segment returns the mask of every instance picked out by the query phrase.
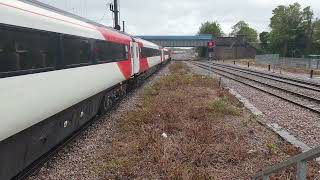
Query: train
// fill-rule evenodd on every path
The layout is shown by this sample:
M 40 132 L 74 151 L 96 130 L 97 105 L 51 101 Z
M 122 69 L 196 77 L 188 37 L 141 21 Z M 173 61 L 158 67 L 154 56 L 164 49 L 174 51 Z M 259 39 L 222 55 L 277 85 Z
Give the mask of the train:
M 10 179 L 15 177 L 22 171 L 74 133 L 97 116 L 106 113 L 122 97 L 131 89 L 135 87 L 171 59 L 170 51 L 155 44 L 114 29 L 47 5 L 34 0 L 0 0 L 0 112 L 0 179 Z

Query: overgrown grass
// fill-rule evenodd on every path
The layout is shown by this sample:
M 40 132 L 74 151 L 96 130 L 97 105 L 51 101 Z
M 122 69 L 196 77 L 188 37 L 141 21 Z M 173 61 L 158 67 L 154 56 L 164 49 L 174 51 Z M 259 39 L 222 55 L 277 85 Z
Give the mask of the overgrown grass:
M 185 74 L 190 72 L 190 68 L 184 63 L 173 63 L 175 64 L 171 64 L 169 67 L 169 69 L 170 73 L 175 74 Z
M 208 104 L 208 109 L 209 111 L 219 115 L 240 115 L 241 111 L 241 109 L 237 107 L 232 105 L 229 100 L 228 97 L 225 96 L 223 97 L 213 101 Z
M 251 117 L 244 117 L 241 105 L 233 96 L 219 88 L 216 79 L 190 73 L 189 67 L 182 63 L 175 63 L 169 66 L 170 74 L 161 78 L 158 82 L 144 89 L 143 99 L 134 110 L 123 114 L 116 126 L 117 130 L 113 136 L 112 149 L 101 156 L 100 161 L 92 162 L 90 168 L 100 177 L 107 179 L 229 179 L 249 179 L 257 163 L 264 159 L 275 159 L 278 155 L 259 153 L 252 155 L 249 150 L 256 147 L 247 142 L 249 137 L 261 132 L 252 130 L 255 125 L 254 121 L 243 126 L 242 121 L 251 122 Z M 273 147 L 266 142 L 260 147 L 266 151 L 273 151 Z

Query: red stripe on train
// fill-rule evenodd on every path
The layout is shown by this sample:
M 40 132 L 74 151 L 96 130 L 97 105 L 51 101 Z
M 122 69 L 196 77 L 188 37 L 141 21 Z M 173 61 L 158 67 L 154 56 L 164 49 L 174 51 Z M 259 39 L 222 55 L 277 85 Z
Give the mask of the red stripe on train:
M 113 31 L 105 29 L 106 28 L 97 27 L 97 29 L 104 37 L 106 41 L 119 43 L 124 44 L 128 46 L 128 51 L 130 51 L 130 48 L 129 47 L 131 38 L 129 37 Z M 132 73 L 132 61 L 130 52 L 128 54 L 128 60 L 121 61 L 117 62 L 117 64 L 125 79 L 129 79 L 131 77 Z
M 140 58 L 140 71 L 141 73 L 147 71 L 149 69 L 149 65 L 147 59 L 148 58 Z

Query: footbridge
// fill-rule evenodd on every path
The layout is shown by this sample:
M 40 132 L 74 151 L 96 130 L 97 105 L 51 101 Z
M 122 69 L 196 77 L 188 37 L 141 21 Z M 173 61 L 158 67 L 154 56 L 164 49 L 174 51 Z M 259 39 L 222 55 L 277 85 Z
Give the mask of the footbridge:
M 196 47 L 207 46 L 208 41 L 212 40 L 213 38 L 214 37 L 210 34 L 200 34 L 202 35 L 186 36 L 136 36 L 142 39 L 147 40 L 164 47 Z

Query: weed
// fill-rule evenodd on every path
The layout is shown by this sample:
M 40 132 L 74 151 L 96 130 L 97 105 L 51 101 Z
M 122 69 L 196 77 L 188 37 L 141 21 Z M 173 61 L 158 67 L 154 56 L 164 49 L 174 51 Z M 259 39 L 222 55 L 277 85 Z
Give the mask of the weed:
M 170 73 L 175 74 L 185 74 L 189 72 L 190 72 L 190 68 L 184 63 L 180 62 L 172 64 L 169 67 L 169 69 Z
M 105 175 L 103 179 L 116 179 L 113 177 L 122 177 L 118 179 L 236 179 L 247 179 L 254 172 L 246 167 L 246 163 L 253 167 L 257 166 L 257 161 L 265 160 L 265 155 L 258 151 L 254 156 L 247 153 L 248 149 L 252 149 L 248 134 L 249 128 L 241 125 L 241 119 L 245 119 L 244 123 L 249 124 L 255 122 L 253 117 L 236 117 L 242 114 L 241 107 L 236 99 L 227 92 L 220 89 L 216 79 L 190 73 L 185 63 L 176 63 L 169 66 L 171 74 L 163 77 L 150 87 L 144 89 L 143 99 L 140 108 L 122 115 L 116 123 L 111 150 L 103 155 L 99 163 L 94 162 L 91 168 L 98 170 L 99 175 Z M 267 146 L 269 151 L 273 153 L 279 149 L 274 143 L 260 143 L 261 150 Z M 166 133 L 166 138 L 161 134 Z M 255 167 L 254 171 L 259 170 Z
M 256 122 L 256 116 L 252 114 L 250 116 L 243 119 L 241 121 L 243 125 L 244 126 L 248 126 L 253 123 Z
M 229 103 L 237 107 L 242 108 L 243 106 L 243 104 L 234 96 L 227 91 L 225 90 L 220 90 L 218 96 L 221 98 L 225 98 L 225 97 L 227 98 Z
M 112 159 L 108 162 L 107 161 L 104 165 L 103 163 L 103 168 L 106 169 L 116 170 L 125 168 L 126 167 L 127 167 L 129 160 L 125 157 L 118 157 L 120 158 Z
M 226 96 L 223 97 L 219 99 L 209 103 L 208 106 L 208 110 L 211 112 L 222 115 L 240 115 L 240 109 L 236 107 L 231 104 Z
M 144 90 L 144 96 L 147 97 L 154 96 L 158 95 L 159 91 L 154 88 L 150 87 L 146 87 Z
M 276 154 L 278 150 L 278 148 L 277 144 L 270 142 L 266 144 L 266 146 L 268 150 L 269 154 Z
M 124 170 L 128 167 L 129 163 L 129 159 L 126 157 L 115 157 L 117 158 L 112 158 L 108 160 L 106 160 L 96 163 L 97 162 L 92 162 L 90 168 L 93 171 L 98 174 L 104 173 L 107 170 L 113 172 L 119 170 Z

